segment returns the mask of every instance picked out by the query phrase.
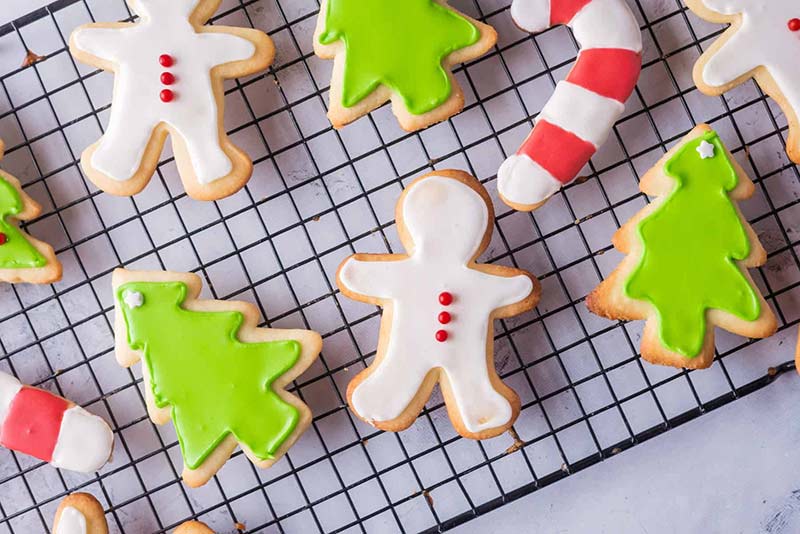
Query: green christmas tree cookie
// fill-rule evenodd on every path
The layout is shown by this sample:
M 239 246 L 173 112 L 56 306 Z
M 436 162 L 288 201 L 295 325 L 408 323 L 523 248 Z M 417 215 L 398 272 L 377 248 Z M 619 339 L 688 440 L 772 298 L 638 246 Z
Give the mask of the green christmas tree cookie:
M 280 458 L 310 424 L 311 412 L 301 400 L 285 391 L 286 385 L 306 369 L 318 355 L 321 348 L 321 336 L 311 331 L 256 328 L 259 317 L 257 309 L 249 303 L 198 300 L 202 282 L 196 275 L 162 272 L 138 272 L 118 269 L 113 276 L 116 311 L 116 352 L 119 363 L 127 368 L 142 359 L 148 410 L 151 418 L 157 425 L 173 420 L 184 460 L 184 481 L 192 488 L 204 484 L 225 464 L 238 443 L 258 467 L 267 468 Z
M 314 40 L 315 52 L 322 58 L 335 60 L 330 92 L 329 117 L 335 128 L 339 128 L 370 112 L 391 99 L 393 103 L 393 110 L 405 130 L 414 131 L 443 120 L 459 112 L 464 106 L 463 92 L 449 70 L 456 64 L 474 59 L 486 53 L 496 42 L 496 33 L 491 27 L 474 20 L 448 6 L 446 0 L 323 0 Z
M 640 184 L 642 191 L 656 199 L 624 225 L 616 234 L 613 241 L 616 248 L 627 255 L 621 264 L 586 300 L 590 310 L 605 317 L 628 320 L 647 320 L 641 346 L 642 357 L 654 363 L 690 368 L 705 368 L 712 364 L 714 352 L 714 327 L 718 326 L 743 336 L 761 338 L 771 336 L 777 327 L 774 315 L 750 277 L 747 268 L 763 265 L 767 255 L 753 231 L 741 215 L 735 202 L 749 198 L 754 190 L 753 184 L 723 145 L 717 134 L 704 124 L 695 128 L 645 175 Z
M 20 282 L 35 283 L 51 283 L 61 279 L 62 269 L 51 246 L 32 237 L 18 227 L 18 221 L 33 219 L 41 213 L 41 207 L 23 191 L 18 180 L 0 169 L 0 281 L 16 283 Z M 3 154 L 3 144 L 0 140 L 0 161 Z

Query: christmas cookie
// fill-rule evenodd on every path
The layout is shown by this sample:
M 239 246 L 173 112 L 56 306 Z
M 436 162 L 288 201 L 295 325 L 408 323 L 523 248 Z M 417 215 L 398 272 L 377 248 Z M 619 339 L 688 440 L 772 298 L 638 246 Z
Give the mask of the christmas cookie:
M 138 272 L 119 269 L 114 272 L 116 355 L 121 366 L 128 367 L 143 359 L 143 374 L 149 415 L 157 425 L 173 420 L 184 460 L 183 480 L 191 487 L 203 485 L 221 468 L 239 444 L 253 463 L 262 468 L 270 467 L 286 452 L 311 422 L 311 412 L 303 402 L 283 389 L 310 365 L 321 350 L 321 337 L 315 332 L 300 330 L 282 330 L 256 327 L 259 317 L 258 309 L 250 303 L 200 300 L 201 282 L 197 275 L 165 272 Z
M 272 61 L 275 52 L 271 41 L 263 32 L 252 29 L 204 25 L 217 9 L 222 0 L 127 0 L 131 10 L 141 17 L 136 23 L 88 24 L 75 29 L 70 38 L 70 50 L 77 60 L 116 73 L 110 118 L 104 136 L 84 151 L 81 161 L 84 172 L 100 189 L 115 195 L 132 195 L 142 190 L 154 174 L 167 136 L 171 137 L 174 156 L 186 191 L 191 197 L 202 200 L 215 200 L 231 195 L 243 187 L 252 174 L 252 163 L 249 157 L 227 138 L 223 122 L 224 99 L 223 80 L 252 74 L 265 69 Z
M 705 368 L 711 365 L 714 355 L 714 327 L 720 327 L 743 336 L 761 338 L 771 336 L 776 330 L 776 319 L 748 273 L 748 269 L 765 264 L 766 254 L 753 230 L 742 217 L 736 202 L 749 198 L 754 190 L 753 184 L 713 131 L 705 124 L 695 128 L 661 159 L 641 180 L 641 190 L 656 199 L 620 228 L 613 239 L 614 246 L 626 256 L 617 269 L 588 296 L 587 305 L 592 312 L 611 319 L 647 321 L 641 344 L 641 357 L 654 363 L 689 368 Z
M 15 283 L 19 282 L 36 283 L 52 283 L 61 279 L 62 267 L 51 246 L 32 237 L 20 229 L 17 220 L 27 221 L 36 217 L 41 213 L 41 207 L 21 189 L 20 181 L 0 169 L 0 281 Z M 0 140 L 0 161 L 5 149 L 2 140 Z
M 63 499 L 56 511 L 53 528 L 53 534 L 108 534 L 108 527 L 102 506 L 93 495 L 85 493 L 73 493 Z M 173 534 L 214 534 L 212 530 L 202 523 L 195 521 L 191 521 L 180 525 Z
M 29 455 L 49 463 L 55 467 L 80 472 L 90 473 L 99 470 L 110 458 L 113 445 L 113 433 L 103 419 L 64 399 L 44 390 L 22 385 L 14 376 L 0 371 L 0 446 Z
M 641 70 L 642 36 L 635 17 L 624 0 L 514 0 L 511 9 L 512 18 L 520 28 L 531 33 L 538 33 L 554 25 L 567 24 L 581 47 L 575 64 L 565 79 L 557 84 L 555 91 L 536 119 L 534 128 L 517 152 L 504 162 L 498 172 L 498 190 L 504 202 L 515 209 L 525 211 L 535 210 L 563 186 L 573 181 L 595 152 L 605 141 L 624 110 L 624 103 L 633 92 Z
M 393 111 L 404 130 L 414 131 L 447 119 L 464 109 L 464 96 L 451 71 L 454 65 L 477 58 L 493 47 L 497 38 L 495 30 L 447 6 L 447 0 L 402 0 L 395 2 L 380 0 L 323 0 L 314 37 L 314 49 L 319 58 L 335 60 L 331 84 L 328 116 L 335 128 L 341 128 L 391 100 Z
M 500 434 L 512 425 L 519 413 L 520 403 L 517 394 L 500 380 L 494 366 L 493 319 L 513 316 L 533 308 L 541 295 L 538 281 L 526 272 L 506 266 L 477 264 L 476 259 L 486 250 L 492 234 L 494 213 L 489 195 L 477 180 L 465 173 L 457 171 L 438 171 L 415 180 L 404 192 L 397 205 L 396 214 L 399 234 L 408 254 L 357 254 L 344 261 L 337 271 L 337 283 L 343 294 L 353 299 L 381 306 L 384 310 L 376 357 L 373 363 L 353 379 L 347 389 L 348 402 L 357 416 L 378 428 L 391 431 L 403 430 L 413 423 L 438 381 L 443 393 L 449 415 L 458 432 L 468 438 L 483 439 Z
M 800 163 L 800 72 L 797 67 L 800 54 L 800 4 L 795 0 L 686 0 L 686 4 L 695 14 L 710 22 L 732 24 L 721 37 L 711 44 L 695 65 L 693 74 L 696 85 L 706 95 L 718 96 L 753 77 L 762 89 L 778 103 L 786 116 L 789 127 L 789 136 L 786 144 L 789 158 L 796 163 Z

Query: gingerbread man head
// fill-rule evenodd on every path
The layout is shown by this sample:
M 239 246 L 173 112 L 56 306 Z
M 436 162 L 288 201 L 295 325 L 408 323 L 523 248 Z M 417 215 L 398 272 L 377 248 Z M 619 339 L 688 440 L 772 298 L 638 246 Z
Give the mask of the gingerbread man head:
M 455 261 L 473 260 L 484 251 L 487 234 L 491 232 L 490 222 L 493 218 L 490 199 L 479 192 L 456 179 L 445 175 L 435 175 L 436 179 L 429 177 L 405 191 L 398 204 L 397 219 L 403 222 L 400 229 L 404 246 L 413 255 L 423 255 L 428 258 L 433 257 Z

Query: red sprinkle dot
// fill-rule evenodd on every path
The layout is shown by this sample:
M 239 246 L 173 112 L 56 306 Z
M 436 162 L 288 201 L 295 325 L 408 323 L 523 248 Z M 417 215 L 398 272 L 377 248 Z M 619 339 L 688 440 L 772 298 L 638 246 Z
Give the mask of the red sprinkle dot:
M 175 77 L 172 73 L 168 72 L 165 72 L 161 74 L 160 79 L 162 84 L 167 85 L 172 85 L 175 81 Z
M 167 54 L 163 54 L 159 56 L 158 60 L 160 65 L 164 67 L 170 67 L 174 64 L 174 60 L 172 56 Z
M 788 21 L 788 27 L 790 31 L 795 32 L 800 31 L 800 18 L 793 18 Z
M 440 304 L 446 306 L 450 305 L 453 301 L 453 297 L 451 293 L 447 292 L 443 292 L 438 296 Z
M 439 330 L 435 333 L 435 337 L 438 342 L 445 342 L 448 338 L 448 333 L 444 330 Z
M 448 324 L 451 320 L 451 316 L 449 312 L 443 311 L 438 315 L 438 319 L 439 323 L 444 324 Z
M 0 233 L 0 245 L 3 245 L 7 243 L 8 242 L 8 238 L 6 234 L 1 232 Z
M 163 102 L 167 103 L 171 102 L 174 98 L 175 94 L 174 96 L 174 92 L 168 89 L 165 89 L 160 92 L 160 98 Z

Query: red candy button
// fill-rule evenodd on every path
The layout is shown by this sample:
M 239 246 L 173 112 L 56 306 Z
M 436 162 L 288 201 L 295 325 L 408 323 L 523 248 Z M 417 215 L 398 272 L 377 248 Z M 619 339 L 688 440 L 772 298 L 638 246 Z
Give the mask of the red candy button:
M 8 238 L 6 234 L 1 232 L 0 233 L 0 245 L 3 245 L 7 243 L 8 242 Z
M 789 30 L 793 32 L 797 32 L 800 31 L 800 18 L 793 18 L 788 21 L 788 26 Z
M 175 81 L 175 77 L 172 73 L 168 72 L 165 72 L 161 74 L 160 79 L 162 84 L 167 85 L 172 85 Z
M 168 89 L 165 89 L 160 92 L 160 98 L 163 102 L 167 103 L 171 102 L 174 98 L 174 92 Z
M 435 333 L 435 337 L 438 342 L 445 342 L 448 338 L 448 333 L 444 330 L 439 330 Z
M 160 65 L 164 67 L 171 67 L 174 63 L 173 57 L 167 54 L 163 54 L 159 56 L 158 60 Z
M 438 315 L 438 321 L 442 324 L 448 324 L 451 320 L 451 316 L 448 312 L 444 311 Z
M 440 304 L 446 306 L 450 305 L 453 301 L 453 297 L 451 293 L 447 292 L 442 292 L 439 296 L 439 300 Z

